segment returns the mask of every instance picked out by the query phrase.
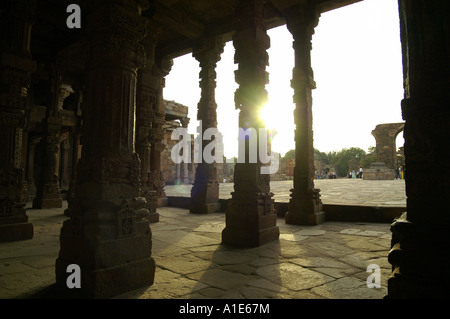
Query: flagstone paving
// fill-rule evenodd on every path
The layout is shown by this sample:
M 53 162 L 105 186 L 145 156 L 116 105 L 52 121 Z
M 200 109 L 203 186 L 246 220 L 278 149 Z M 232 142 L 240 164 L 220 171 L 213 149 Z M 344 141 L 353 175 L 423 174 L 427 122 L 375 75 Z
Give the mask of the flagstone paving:
M 321 199 L 324 204 L 345 204 L 379 206 L 406 206 L 405 184 L 405 180 L 369 180 L 345 178 L 332 180 L 328 179 L 322 179 L 314 180 L 315 188 L 321 189 Z M 290 191 L 293 187 L 293 180 L 287 180 L 285 181 L 270 181 L 271 190 L 274 194 L 273 198 L 278 202 L 289 202 L 290 198 Z M 176 196 L 189 197 L 192 185 L 165 185 L 166 196 Z M 233 183 L 219 183 L 219 198 L 224 199 L 231 198 L 231 192 L 233 192 Z
M 225 225 L 225 213 L 214 213 L 206 215 L 191 214 L 185 209 L 170 207 L 159 207 L 160 221 L 151 225 L 153 240 L 153 257 L 157 265 L 154 285 L 149 286 L 114 297 L 124 299 L 172 299 L 237 298 L 260 299 L 381 299 L 387 294 L 387 283 L 391 270 L 387 257 L 390 247 L 391 235 L 388 223 L 364 223 L 328 222 L 315 226 L 304 226 L 286 225 L 281 217 L 277 222 L 280 229 L 280 239 L 256 248 L 236 248 L 221 244 L 221 233 Z M 54 264 L 59 252 L 59 234 L 63 221 L 67 218 L 63 213 L 67 204 L 61 209 L 27 210 L 29 218 L 34 226 L 34 238 L 27 240 L 0 244 L 0 298 L 34 298 L 55 282 Z M 384 205 L 401 202 L 401 191 L 404 181 L 371 183 L 373 197 L 361 198 L 360 202 L 371 203 L 378 202 Z M 343 194 L 350 191 L 349 182 L 363 193 L 363 186 L 369 185 L 362 180 L 350 181 L 331 180 L 316 182 L 316 187 L 322 187 L 322 198 L 329 203 L 347 198 L 351 201 L 355 194 L 336 195 L 341 182 Z M 372 273 L 367 272 L 368 266 L 373 264 L 380 266 L 380 288 L 369 288 L 366 281 Z M 289 180 L 280 183 L 272 182 L 272 190 L 288 185 Z M 178 194 L 168 186 L 168 195 Z M 364 192 L 369 193 L 370 187 L 366 187 Z

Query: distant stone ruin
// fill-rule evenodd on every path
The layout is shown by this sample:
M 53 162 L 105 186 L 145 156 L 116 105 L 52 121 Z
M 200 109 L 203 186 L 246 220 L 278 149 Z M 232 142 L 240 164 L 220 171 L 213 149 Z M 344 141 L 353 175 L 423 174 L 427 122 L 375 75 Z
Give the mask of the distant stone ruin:
M 372 164 L 370 168 L 364 170 L 363 179 L 368 180 L 388 180 L 395 179 L 396 157 L 396 139 L 399 133 L 403 131 L 404 127 L 404 123 L 390 123 L 386 124 L 380 124 L 371 132 L 376 140 L 376 154 L 377 158 L 375 163 Z

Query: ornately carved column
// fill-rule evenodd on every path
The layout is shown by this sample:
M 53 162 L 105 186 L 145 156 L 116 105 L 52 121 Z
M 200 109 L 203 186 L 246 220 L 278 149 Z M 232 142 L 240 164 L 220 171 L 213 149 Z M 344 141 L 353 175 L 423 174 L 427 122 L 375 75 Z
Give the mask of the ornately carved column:
M 314 8 L 306 7 L 300 7 L 297 11 L 286 17 L 287 26 L 294 39 L 293 47 L 295 52 L 295 63 L 291 85 L 294 90 L 294 102 L 296 105 L 294 112 L 294 121 L 296 125 L 295 136 L 295 152 L 294 187 L 291 191 L 291 197 L 287 214 L 286 213 L 285 220 L 287 224 L 306 225 L 313 225 L 318 224 L 324 221 L 325 214 L 322 210 L 322 204 L 320 198 L 319 190 L 314 188 L 314 162 L 312 104 L 312 91 L 315 87 L 311 65 L 311 42 L 314 29 L 318 22 L 319 17 Z
M 114 0 L 97 0 L 92 3 L 87 20 L 92 55 L 87 70 L 83 104 L 82 155 L 77 168 L 78 172 L 75 194 L 67 213 L 71 218 L 64 222 L 60 238 L 61 246 L 59 257 L 56 262 L 56 276 L 57 286 L 66 292 L 89 297 L 107 297 L 152 284 L 154 279 L 155 264 L 151 254 L 152 249 L 151 230 L 147 219 L 148 213 L 145 198 L 140 197 L 140 158 L 135 152 L 135 108 L 137 69 L 143 65 L 145 60 L 145 51 L 140 42 L 145 37 L 147 20 L 140 15 L 143 6 L 148 5 L 147 1 Z M 79 265 L 81 272 L 81 289 L 67 289 L 66 282 L 68 276 L 67 267 L 71 264 Z
M 35 72 L 36 64 L 32 59 L 29 46 L 30 42 L 31 27 L 33 23 L 33 12 L 35 8 L 35 1 L 15 0 L 2 3 L 2 15 L 0 19 L 0 84 L 1 88 L 0 97 L 0 241 L 9 241 L 29 239 L 33 237 L 33 225 L 29 223 L 26 213 L 25 204 L 27 197 L 27 189 L 25 179 L 25 166 L 24 149 L 25 141 L 24 137 L 28 116 L 30 104 L 28 92 L 31 73 Z
M 141 162 L 141 195 L 146 198 L 149 214 L 148 219 L 150 223 L 159 222 L 159 215 L 156 211 L 157 205 L 157 192 L 154 188 L 153 181 L 153 176 L 151 168 L 151 147 L 153 131 L 153 124 L 155 116 L 154 111 L 158 91 L 157 88 L 158 77 L 153 72 L 155 61 L 155 48 L 157 40 L 158 28 L 152 24 L 148 26 L 147 34 L 143 42 L 147 54 L 145 66 L 139 70 L 138 77 L 136 99 L 136 151 L 139 155 Z
M 208 128 L 217 128 L 217 112 L 216 114 L 217 105 L 215 99 L 216 77 L 215 69 L 224 48 L 224 42 L 219 38 L 211 38 L 206 40 L 198 47 L 194 49 L 193 56 L 199 61 L 201 70 L 200 77 L 201 97 L 198 106 L 197 119 L 201 121 L 202 137 Z M 217 180 L 217 171 L 215 163 L 205 163 L 202 155 L 201 158 L 202 162 L 198 164 L 195 175 L 195 180 L 191 192 L 191 202 L 190 213 L 208 213 L 217 211 L 220 208 L 218 203 L 219 197 L 219 184 Z M 203 150 L 206 145 L 212 141 L 201 141 L 200 153 L 203 154 Z
M 44 122 L 45 130 L 42 142 L 44 150 L 41 159 L 43 170 L 40 179 L 36 184 L 37 189 L 36 196 L 33 201 L 33 208 L 41 209 L 44 208 L 58 208 L 62 207 L 62 200 L 60 194 L 60 188 L 58 176 L 59 174 L 59 152 L 61 137 L 61 125 L 62 121 L 59 113 L 60 87 L 62 85 L 60 72 L 55 67 L 52 71 L 50 89 L 48 93 L 51 95 L 50 104 L 47 108 L 46 118 Z
M 163 58 L 156 61 L 155 66 L 153 71 L 157 77 L 157 90 L 156 101 L 154 105 L 154 120 L 152 126 L 153 127 L 151 139 L 151 169 L 153 181 L 153 186 L 157 193 L 158 206 L 166 206 L 168 201 L 164 189 L 165 184 L 161 167 L 161 155 L 164 149 L 164 134 L 165 114 L 165 107 L 163 97 L 163 90 L 165 86 L 165 78 L 169 73 L 173 64 L 173 60 Z
M 246 153 L 244 162 L 235 164 L 234 183 L 234 190 L 230 204 L 226 213 L 226 227 L 222 233 L 222 242 L 233 245 L 250 247 L 261 245 L 279 238 L 279 230 L 276 225 L 277 217 L 273 207 L 273 195 L 270 191 L 270 175 L 261 173 L 262 164 L 257 153 L 253 163 L 248 153 L 250 149 L 248 139 L 244 139 Z M 269 79 L 265 69 L 268 64 L 268 55 L 266 51 L 270 46 L 270 39 L 262 22 L 263 14 L 264 0 L 247 0 L 241 2 L 237 12 L 240 16 L 240 23 L 233 38 L 233 42 L 236 50 L 235 55 L 235 62 L 239 63 L 239 67 L 236 73 L 236 82 L 240 85 L 235 94 L 236 108 L 240 109 L 239 120 L 239 126 L 243 129 L 255 129 L 257 133 L 259 128 L 264 128 L 264 123 L 260 116 L 260 111 L 268 99 L 267 92 L 264 87 Z M 259 151 L 259 144 L 256 150 Z
M 392 224 L 392 249 L 387 257 L 394 269 L 388 281 L 388 298 L 437 299 L 450 299 L 450 250 L 450 208 L 448 201 L 450 190 L 450 182 L 445 173 L 437 177 L 432 172 L 449 172 L 450 142 L 450 52 L 449 48 L 450 30 L 449 26 L 450 16 L 450 2 L 445 0 L 414 1 L 410 0 L 399 0 L 399 4 L 402 50 L 403 54 L 404 98 L 402 102 L 402 116 L 405 121 L 404 131 L 405 177 L 407 204 L 407 212 Z

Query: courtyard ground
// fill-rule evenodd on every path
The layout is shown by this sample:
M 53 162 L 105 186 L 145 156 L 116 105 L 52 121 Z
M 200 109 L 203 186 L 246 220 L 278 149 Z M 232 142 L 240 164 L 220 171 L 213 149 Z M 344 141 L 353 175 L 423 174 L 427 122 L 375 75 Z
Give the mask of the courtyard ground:
M 277 220 L 281 235 L 279 240 L 259 247 L 246 249 L 230 247 L 221 243 L 221 232 L 225 226 L 225 213 L 215 213 L 204 215 L 190 214 L 188 210 L 174 207 L 159 207 L 160 221 L 151 225 L 153 237 L 153 257 L 157 265 L 154 285 L 115 296 L 121 299 L 267 299 L 381 299 L 387 294 L 387 282 L 392 268 L 387 260 L 391 240 L 390 223 L 342 222 L 328 222 L 315 226 L 297 226 L 285 224 L 283 217 Z M 34 226 L 34 238 L 23 241 L 0 243 L 0 298 L 6 299 L 39 297 L 41 292 L 55 283 L 54 265 L 59 252 L 59 234 L 63 221 L 67 218 L 63 213 L 67 204 L 62 209 L 26 210 L 30 221 Z M 316 187 L 321 189 L 322 199 L 325 204 L 353 204 L 383 206 L 392 206 L 406 205 L 404 181 L 373 181 L 338 179 L 338 180 L 315 180 Z M 275 200 L 288 201 L 292 181 L 270 182 Z M 381 288 L 368 288 L 367 279 L 373 273 L 368 271 L 368 267 L 379 267 Z M 166 186 L 167 196 L 189 196 L 190 186 Z M 220 184 L 221 198 L 228 198 L 232 188 L 232 183 Z

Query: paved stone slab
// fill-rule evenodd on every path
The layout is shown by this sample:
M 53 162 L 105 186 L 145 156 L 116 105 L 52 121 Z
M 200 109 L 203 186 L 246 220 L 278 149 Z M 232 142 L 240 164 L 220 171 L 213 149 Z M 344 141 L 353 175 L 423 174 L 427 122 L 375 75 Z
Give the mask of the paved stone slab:
M 328 222 L 312 227 L 286 225 L 281 217 L 278 221 L 281 233 L 280 240 L 259 247 L 242 249 L 221 244 L 219 228 L 224 222 L 224 213 L 210 214 L 204 218 L 200 215 L 190 214 L 188 210 L 169 207 L 159 207 L 160 223 L 152 224 L 153 246 L 152 251 L 157 266 L 154 285 L 121 295 L 120 298 L 147 299 L 200 298 L 341 298 L 381 298 L 386 294 L 387 280 L 391 270 L 387 258 L 391 238 L 388 224 Z M 42 224 L 41 230 L 32 240 L 9 243 L 0 243 L 0 297 L 5 299 L 30 296 L 55 282 L 54 263 L 59 251 L 58 237 L 60 230 L 63 210 L 43 211 L 46 222 L 55 224 Z M 380 265 L 382 272 L 382 288 L 372 291 L 364 283 L 369 275 L 366 271 L 368 264 Z M 1 268 L 5 262 L 18 266 L 3 273 Z M 39 211 L 35 211 L 30 219 L 40 220 Z
M 211 244 L 209 245 L 217 244 L 217 241 L 211 239 L 206 237 L 180 230 L 173 230 L 175 231 L 160 232 L 152 234 L 154 238 L 164 242 L 172 244 L 184 248 L 200 246 Z
M 190 279 L 198 281 L 209 286 L 218 288 L 224 290 L 230 290 L 237 287 L 245 285 L 249 277 L 240 273 L 235 273 L 230 271 L 226 271 L 221 269 L 208 269 L 206 271 L 188 275 Z
M 312 289 L 312 292 L 325 297 L 329 299 L 381 299 L 385 294 L 383 289 L 378 289 L 374 288 L 372 289 L 368 288 L 366 282 L 356 278 L 349 277 L 345 277 L 324 285 Z
M 280 234 L 279 239 L 296 242 L 299 242 L 308 238 L 308 236 L 304 236 L 297 233 L 293 233 L 295 234 Z
M 256 274 L 268 280 L 292 290 L 303 290 L 312 288 L 334 280 L 334 278 L 313 271 L 291 263 L 282 263 L 280 264 L 270 265 L 258 268 Z
M 172 256 L 161 258 L 157 258 L 156 261 L 158 266 L 164 269 L 167 269 L 173 272 L 178 274 L 185 275 L 207 269 L 214 266 L 208 261 L 206 261 L 197 257 L 189 255 L 183 255 L 176 258 L 170 257 Z
M 325 230 L 314 228 L 310 228 L 306 229 L 303 229 L 295 233 L 295 235 L 306 236 L 318 236 L 323 235 L 327 232 Z
M 335 180 L 325 179 L 314 180 L 315 188 L 321 189 L 321 199 L 324 204 L 354 204 L 380 206 L 406 206 L 405 180 L 384 180 L 376 181 L 357 179 L 340 178 Z M 287 180 L 285 181 L 270 181 L 271 190 L 274 194 L 274 200 L 278 202 L 289 202 L 290 196 L 290 191 L 293 187 L 293 180 Z M 166 185 L 165 191 L 168 196 L 182 196 L 189 197 L 192 185 Z M 231 198 L 231 192 L 233 192 L 233 183 L 219 183 L 219 197 L 223 199 L 227 199 Z

